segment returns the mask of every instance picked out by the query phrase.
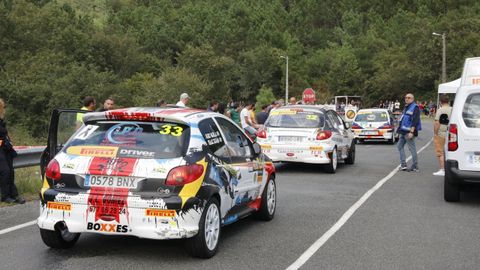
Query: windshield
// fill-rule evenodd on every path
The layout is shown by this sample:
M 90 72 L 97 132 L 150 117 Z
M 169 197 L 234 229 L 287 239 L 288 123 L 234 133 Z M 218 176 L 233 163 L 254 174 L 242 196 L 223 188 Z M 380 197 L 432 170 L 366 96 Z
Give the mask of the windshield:
M 383 111 L 359 111 L 354 121 L 357 122 L 388 122 L 388 116 L 387 112 Z
M 122 157 L 153 158 L 158 159 L 179 157 L 183 155 L 184 146 L 188 145 L 189 133 L 190 131 L 188 126 L 174 123 L 160 122 L 151 123 L 147 122 L 124 122 L 102 121 L 82 126 L 69 140 L 63 150 L 66 154 L 105 157 Z
M 271 112 L 265 125 L 265 126 L 270 127 L 298 128 L 316 128 L 323 127 L 325 119 L 323 113 L 319 112 L 308 111 L 288 110 L 276 110 Z

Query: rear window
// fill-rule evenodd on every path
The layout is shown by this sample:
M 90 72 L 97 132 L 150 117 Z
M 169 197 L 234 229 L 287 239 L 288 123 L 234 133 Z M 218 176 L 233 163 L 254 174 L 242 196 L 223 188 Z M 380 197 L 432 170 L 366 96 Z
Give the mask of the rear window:
M 102 122 L 91 123 L 83 126 L 72 136 L 63 149 L 67 154 L 103 157 L 117 157 L 152 158 L 158 159 L 165 158 L 171 158 L 183 156 L 185 149 L 189 142 L 189 136 L 190 130 L 188 126 L 175 123 L 161 122 L 136 122 L 100 121 Z
M 477 94 L 472 94 L 467 98 L 463 109 L 462 116 L 464 120 L 466 126 L 472 128 L 480 128 L 480 93 L 475 93 Z
M 265 125 L 268 127 L 273 127 L 296 128 L 318 128 L 324 126 L 325 118 L 324 114 L 320 112 L 307 111 L 289 110 L 276 110 L 271 112 Z
M 359 111 L 354 121 L 357 122 L 387 122 L 388 120 L 388 116 L 387 112 L 381 111 Z

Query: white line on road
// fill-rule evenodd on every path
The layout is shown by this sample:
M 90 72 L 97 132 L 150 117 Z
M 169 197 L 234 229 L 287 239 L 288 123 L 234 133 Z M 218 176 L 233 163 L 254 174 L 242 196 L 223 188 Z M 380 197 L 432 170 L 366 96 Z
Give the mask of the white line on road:
M 313 244 L 293 263 L 286 270 L 291 270 L 298 269 L 308 261 L 329 239 L 345 224 L 365 201 L 386 182 L 395 175 L 399 171 L 399 167 L 394 168 L 387 176 L 382 179 L 373 187 L 369 190 L 354 204 L 348 209 L 338 221 Z M 420 149 L 417 153 L 420 153 L 430 145 L 433 139 L 431 139 L 427 144 Z M 411 155 L 407 160 L 408 162 L 411 158 Z
M 34 220 L 23 224 L 17 225 L 6 229 L 0 230 L 0 235 L 8 233 L 26 227 L 33 225 L 37 223 L 37 220 Z

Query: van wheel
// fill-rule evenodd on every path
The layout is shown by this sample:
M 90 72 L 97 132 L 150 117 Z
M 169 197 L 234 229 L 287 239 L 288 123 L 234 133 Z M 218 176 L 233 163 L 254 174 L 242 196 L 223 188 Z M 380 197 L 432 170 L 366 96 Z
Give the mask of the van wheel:
M 199 224 L 199 230 L 197 235 L 191 238 L 186 240 L 186 249 L 192 256 L 202 258 L 210 258 L 214 256 L 217 250 L 220 237 L 220 225 L 221 227 L 220 218 L 219 201 L 215 198 L 211 198 L 207 203 L 202 214 Z
M 355 160 L 356 148 L 355 149 L 356 145 L 354 141 L 353 141 L 351 146 L 349 150 L 347 158 L 345 159 L 345 163 L 348 164 L 354 164 Z
M 458 202 L 460 199 L 460 186 L 458 185 L 452 184 L 448 179 L 447 173 L 444 177 L 444 200 L 448 202 Z
M 254 217 L 257 219 L 267 221 L 273 220 L 276 208 L 276 184 L 274 178 L 270 178 L 266 185 L 262 194 L 262 196 L 260 208 L 258 211 L 254 213 Z
M 335 147 L 332 152 L 332 153 L 329 154 L 330 158 L 330 163 L 325 166 L 326 172 L 329 173 L 333 174 L 337 172 L 336 171 L 338 163 L 337 148 Z
M 67 228 L 63 225 L 59 225 L 53 231 L 40 228 L 40 234 L 43 241 L 46 245 L 52 248 L 59 249 L 67 249 L 73 247 L 79 238 L 80 233 L 70 233 Z

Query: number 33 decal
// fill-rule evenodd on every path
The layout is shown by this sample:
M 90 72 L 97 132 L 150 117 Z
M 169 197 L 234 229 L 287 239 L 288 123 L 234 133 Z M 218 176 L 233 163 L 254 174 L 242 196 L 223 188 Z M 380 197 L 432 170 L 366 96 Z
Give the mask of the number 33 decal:
M 164 125 L 160 128 L 162 128 L 162 130 L 158 132 L 161 134 L 167 135 L 169 134 L 173 136 L 181 136 L 183 132 L 183 128 L 179 126 Z

